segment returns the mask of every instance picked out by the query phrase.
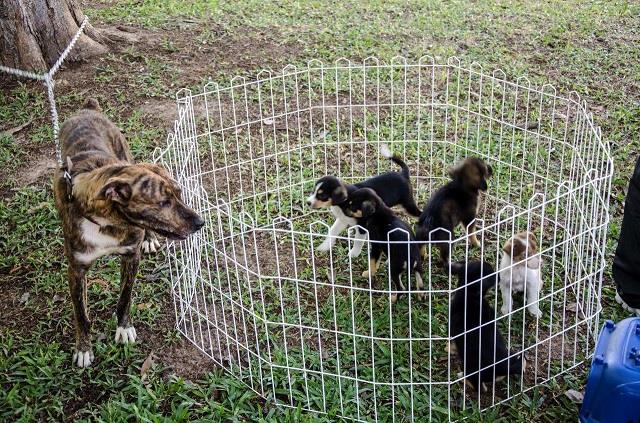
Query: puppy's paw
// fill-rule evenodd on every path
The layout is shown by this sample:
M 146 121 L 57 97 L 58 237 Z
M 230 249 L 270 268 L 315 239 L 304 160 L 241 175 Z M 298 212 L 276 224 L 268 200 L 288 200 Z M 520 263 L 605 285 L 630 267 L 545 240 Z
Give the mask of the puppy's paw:
M 361 251 L 361 249 L 359 248 L 355 248 L 350 249 L 349 253 L 349 257 L 354 258 L 360 255 Z
M 398 299 L 398 294 L 391 294 L 390 297 L 391 304 L 393 304 L 395 305 Z
M 510 313 L 510 311 L 511 311 L 509 307 L 505 305 L 504 304 L 501 308 L 501 313 L 502 315 L 506 315 Z
M 87 351 L 80 351 L 76 350 L 73 355 L 72 360 L 75 365 L 80 368 L 85 368 L 89 367 L 94 360 L 94 352 L 90 349 Z
M 370 273 L 367 269 L 366 271 L 363 271 L 361 275 L 364 278 L 368 278 L 366 279 L 370 278 Z
M 531 315 L 539 319 L 540 318 L 542 317 L 542 313 L 540 309 L 536 307 L 534 308 L 529 308 L 528 310 Z
M 317 249 L 319 251 L 325 252 L 330 250 L 332 246 L 331 240 L 328 238 L 324 240 Z
M 122 327 L 118 327 L 116 331 L 115 338 L 115 342 L 124 344 L 131 343 L 135 343 L 137 336 L 136 330 L 132 325 L 126 328 Z

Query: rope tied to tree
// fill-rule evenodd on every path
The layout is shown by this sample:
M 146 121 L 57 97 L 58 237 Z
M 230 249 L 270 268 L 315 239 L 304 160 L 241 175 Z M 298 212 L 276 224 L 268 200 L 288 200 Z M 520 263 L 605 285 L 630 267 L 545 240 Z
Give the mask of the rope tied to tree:
M 0 71 L 20 77 L 43 81 L 47 89 L 48 100 L 50 105 L 51 118 L 53 127 L 53 134 L 56 151 L 56 157 L 59 166 L 63 168 L 65 164 L 62 159 L 61 147 L 58 136 L 59 134 L 59 121 L 55 98 L 54 89 L 55 82 L 54 77 L 68 55 L 72 50 L 88 23 L 88 19 L 86 16 L 78 30 L 58 59 L 54 64 L 49 71 L 43 74 L 12 68 L 0 65 Z

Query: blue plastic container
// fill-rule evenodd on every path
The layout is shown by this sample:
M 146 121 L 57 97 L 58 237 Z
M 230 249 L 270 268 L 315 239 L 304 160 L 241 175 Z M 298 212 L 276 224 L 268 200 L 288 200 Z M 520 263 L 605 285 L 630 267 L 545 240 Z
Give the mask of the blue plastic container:
M 628 318 L 617 324 L 611 321 L 606 322 L 599 336 L 585 392 L 584 399 L 580 413 L 580 423 L 640 423 L 640 318 Z

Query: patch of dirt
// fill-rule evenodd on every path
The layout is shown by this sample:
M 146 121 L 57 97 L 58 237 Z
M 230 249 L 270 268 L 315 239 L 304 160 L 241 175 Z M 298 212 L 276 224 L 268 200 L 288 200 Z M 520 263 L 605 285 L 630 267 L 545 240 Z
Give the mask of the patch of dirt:
M 174 375 L 190 380 L 197 380 L 201 378 L 216 367 L 214 362 L 188 340 L 181 336 L 178 344 L 173 344 L 160 350 L 159 355 L 159 359 L 168 369 L 165 376 Z
M 175 100 L 154 99 L 150 99 L 141 104 L 138 110 L 142 115 L 144 120 L 154 120 L 167 124 L 173 122 L 177 119 L 177 105 Z M 172 129 L 168 125 L 167 130 Z
M 31 154 L 28 158 L 23 168 L 18 170 L 18 173 L 14 176 L 16 185 L 19 187 L 29 186 L 35 184 L 46 184 L 46 181 L 50 181 L 54 171 L 57 166 L 55 157 L 47 153 L 49 152 L 42 151 L 41 154 Z

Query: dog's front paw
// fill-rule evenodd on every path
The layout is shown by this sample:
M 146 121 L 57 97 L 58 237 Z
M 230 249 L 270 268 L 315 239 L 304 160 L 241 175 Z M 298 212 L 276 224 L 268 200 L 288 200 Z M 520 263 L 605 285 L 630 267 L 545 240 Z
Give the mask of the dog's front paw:
M 117 327 L 115 338 L 115 342 L 124 344 L 131 343 L 135 343 L 137 336 L 135 328 L 133 326 L 125 327 Z
M 367 280 L 370 276 L 370 272 L 367 270 L 365 271 L 363 271 L 361 275 L 363 278 L 367 278 Z
M 144 253 L 149 254 L 154 253 L 158 251 L 160 247 L 160 243 L 157 238 L 155 234 L 148 231 L 145 235 L 145 239 L 143 240 L 141 248 Z
M 90 366 L 94 359 L 94 352 L 90 349 L 87 351 L 80 351 L 76 350 L 73 355 L 72 360 L 74 364 L 78 367 L 82 368 L 86 368 Z
M 540 318 L 542 317 L 542 313 L 541 310 L 537 307 L 533 308 L 529 308 L 528 310 L 531 315 L 539 319 Z
M 349 253 L 349 257 L 354 258 L 355 258 L 360 255 L 361 251 L 361 248 L 357 248 L 355 247 L 351 249 L 350 249 Z
M 325 252 L 330 250 L 332 246 L 331 240 L 328 238 L 324 240 L 317 249 L 319 251 Z
M 502 315 L 506 315 L 510 313 L 511 310 L 510 309 L 507 305 L 503 305 L 501 308 L 501 311 Z

